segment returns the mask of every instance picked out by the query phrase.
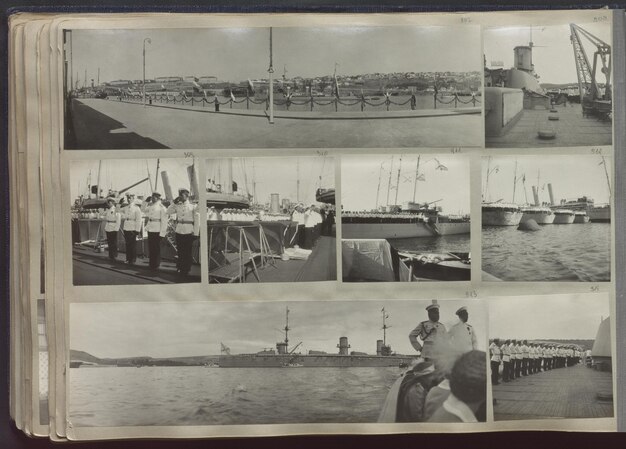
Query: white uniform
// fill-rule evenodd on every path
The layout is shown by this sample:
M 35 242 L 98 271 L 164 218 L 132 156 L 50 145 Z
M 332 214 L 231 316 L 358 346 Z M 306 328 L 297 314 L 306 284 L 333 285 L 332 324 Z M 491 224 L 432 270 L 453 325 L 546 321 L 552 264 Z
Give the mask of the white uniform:
M 183 203 L 175 204 L 170 205 L 167 210 L 167 215 L 176 215 L 176 224 L 175 233 L 184 235 L 187 234 L 199 235 L 199 214 L 197 210 L 197 206 L 191 203 L 188 200 Z
M 121 214 L 117 211 L 115 207 L 108 209 L 103 213 L 102 217 L 105 222 L 105 229 L 104 227 L 105 232 L 115 232 L 119 231 L 121 223 Z
M 125 231 L 132 231 L 141 232 L 142 224 L 142 214 L 140 208 L 133 202 L 123 209 L 122 214 L 123 220 L 124 218 L 123 229 Z
M 153 203 L 146 207 L 144 212 L 147 218 L 146 230 L 150 233 L 154 233 L 158 232 L 161 237 L 165 237 L 167 232 L 168 218 L 165 206 L 159 201 L 158 203 Z
M 460 321 L 452 326 L 449 331 L 449 337 L 451 345 L 461 354 L 472 351 L 477 348 L 477 340 L 475 332 L 473 328 L 470 324 Z

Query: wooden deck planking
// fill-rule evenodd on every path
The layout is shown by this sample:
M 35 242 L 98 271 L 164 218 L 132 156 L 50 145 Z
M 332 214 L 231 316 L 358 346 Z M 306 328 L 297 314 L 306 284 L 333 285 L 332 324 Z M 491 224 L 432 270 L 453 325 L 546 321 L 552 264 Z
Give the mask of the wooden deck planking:
M 613 403 L 609 401 L 602 401 L 597 398 L 597 393 L 611 391 L 612 385 L 611 373 L 597 371 L 582 365 L 578 365 L 574 367 L 557 369 L 520 378 L 510 382 L 493 386 L 494 408 L 494 420 L 538 419 L 543 418 L 580 418 L 613 417 Z

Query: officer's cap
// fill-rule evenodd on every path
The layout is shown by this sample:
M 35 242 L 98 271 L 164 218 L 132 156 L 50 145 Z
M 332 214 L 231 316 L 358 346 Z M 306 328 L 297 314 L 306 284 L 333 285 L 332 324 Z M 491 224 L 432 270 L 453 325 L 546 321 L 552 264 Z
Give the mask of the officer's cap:
M 462 312 L 467 312 L 467 307 L 465 306 L 461 307 L 454 313 L 457 315 L 458 315 Z
M 161 198 L 161 194 L 157 192 L 154 192 L 152 195 L 153 198 L 159 198 L 159 199 Z
M 190 193 L 188 189 L 184 188 L 180 188 L 178 191 L 179 194 L 185 193 L 189 194 Z
M 106 200 L 107 203 L 115 203 L 116 201 L 117 200 L 113 197 L 107 197 Z
M 427 312 L 428 311 L 433 310 L 438 310 L 440 308 L 439 304 L 432 304 L 426 307 Z

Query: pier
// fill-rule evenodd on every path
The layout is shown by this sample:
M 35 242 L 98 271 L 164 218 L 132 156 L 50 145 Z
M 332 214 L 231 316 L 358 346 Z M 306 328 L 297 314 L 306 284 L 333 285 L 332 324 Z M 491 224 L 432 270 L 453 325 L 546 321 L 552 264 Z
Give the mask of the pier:
M 72 101 L 65 148 L 85 149 L 234 148 L 313 147 L 357 147 L 474 146 L 482 145 L 482 130 L 481 107 L 473 107 L 389 111 L 372 109 L 361 112 L 276 111 L 274 124 L 270 124 L 264 110 L 229 109 L 224 107 L 218 112 L 208 107 L 174 104 L 154 104 L 145 107 L 141 104 L 91 98 Z
M 502 420 L 538 419 L 551 418 L 588 418 L 613 417 L 613 400 L 605 400 L 612 392 L 612 376 L 610 372 L 602 372 L 584 366 L 581 364 L 573 367 L 556 369 L 519 378 L 507 383 L 502 383 L 493 386 L 494 410 L 495 421 Z

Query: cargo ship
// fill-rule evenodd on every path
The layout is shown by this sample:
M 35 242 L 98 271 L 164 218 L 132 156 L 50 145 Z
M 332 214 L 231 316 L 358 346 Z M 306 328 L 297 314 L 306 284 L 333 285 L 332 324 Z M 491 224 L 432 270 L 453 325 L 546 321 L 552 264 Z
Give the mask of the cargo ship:
M 303 342 L 299 343 L 292 348 L 289 347 L 289 308 L 286 308 L 284 334 L 284 340 L 276 343 L 276 349 L 266 349 L 257 353 L 243 354 L 230 354 L 230 349 L 222 343 L 219 368 L 259 368 L 336 367 L 408 367 L 418 356 L 413 356 L 396 354 L 391 350 L 391 346 L 386 344 L 386 330 L 389 326 L 385 323 L 388 316 L 384 308 L 382 309 L 383 329 L 383 339 L 376 342 L 376 354 L 368 354 L 361 352 L 349 351 L 350 347 L 347 337 L 343 336 L 339 338 L 338 353 L 332 354 L 321 351 L 310 350 L 307 354 L 295 353 Z

